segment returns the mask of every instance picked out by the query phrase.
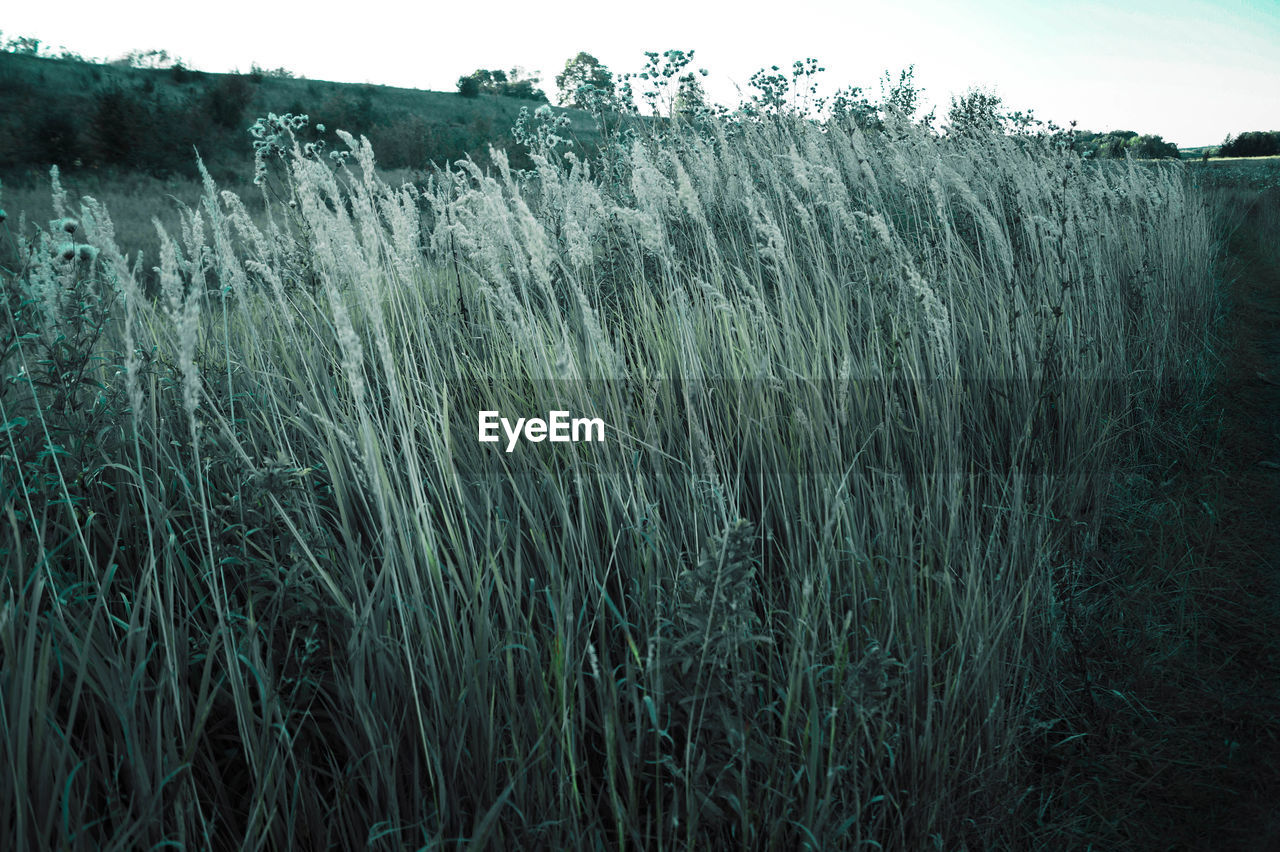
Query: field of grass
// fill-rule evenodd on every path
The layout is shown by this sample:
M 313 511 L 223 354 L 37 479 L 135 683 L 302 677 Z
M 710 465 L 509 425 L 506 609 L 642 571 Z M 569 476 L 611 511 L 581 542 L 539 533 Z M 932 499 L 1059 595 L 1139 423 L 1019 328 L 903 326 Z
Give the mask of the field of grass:
M 1210 187 L 1226 187 L 1249 190 L 1264 190 L 1270 188 L 1280 187 L 1280 156 L 1268 157 L 1230 158 L 1213 158 L 1204 163 L 1195 161 L 1188 163 L 1189 172 L 1198 183 Z
M 162 240 L 156 222 L 168 233 L 181 233 L 183 211 L 198 209 L 206 189 L 199 179 L 172 175 L 163 179 L 136 172 L 74 170 L 58 173 L 58 182 L 70 198 L 92 197 L 111 212 L 114 240 L 120 251 L 141 266 L 133 272 L 146 291 L 154 290 L 158 283 L 157 267 Z M 45 225 L 56 212 L 51 202 L 52 185 L 49 173 L 24 175 L 18 180 L 0 181 L 0 193 L 10 229 L 16 234 L 28 230 L 23 221 Z M 265 192 L 252 184 L 251 158 L 245 172 L 233 181 L 219 185 L 220 190 L 234 192 L 243 202 L 251 220 L 260 227 L 267 227 Z M 396 185 L 423 179 L 423 172 L 403 168 L 377 171 L 381 180 Z M 13 270 L 19 263 L 16 242 L 0 240 L 0 264 Z
M 185 213 L 158 232 L 153 295 L 123 252 L 113 204 L 52 189 L 51 220 L 0 225 L 9 246 L 0 409 L 0 601 L 0 827 L 14 848 L 514 848 L 975 849 L 1085 846 L 1101 829 L 1092 779 L 1095 722 L 1125 713 L 1126 695 L 1091 683 L 1104 511 L 1133 481 L 1153 437 L 1205 400 L 1211 378 L 1210 335 L 1220 314 L 1212 210 L 1180 164 L 1087 163 L 1050 141 L 993 135 L 946 138 L 906 124 L 881 132 L 779 119 L 658 128 L 606 148 L 595 165 L 535 151 L 528 171 L 460 164 L 417 185 L 380 178 L 372 149 L 351 139 L 345 163 L 308 157 L 288 127 L 272 128 L 262 208 L 207 179 Z M 487 409 L 515 419 L 564 410 L 605 421 L 604 443 L 506 446 L 477 441 L 477 414 Z

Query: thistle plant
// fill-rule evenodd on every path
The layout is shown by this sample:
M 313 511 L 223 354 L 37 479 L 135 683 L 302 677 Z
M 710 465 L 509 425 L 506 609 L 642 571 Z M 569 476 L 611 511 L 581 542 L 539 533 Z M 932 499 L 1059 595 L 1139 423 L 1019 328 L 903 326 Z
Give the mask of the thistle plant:
M 570 126 L 571 121 L 567 115 L 556 115 L 550 105 L 538 106 L 531 116 L 527 107 L 521 107 L 517 120 L 512 129 L 512 134 L 518 144 L 525 146 L 530 153 L 545 158 L 556 157 L 556 147 L 572 148 L 573 144 L 572 140 L 558 134 Z

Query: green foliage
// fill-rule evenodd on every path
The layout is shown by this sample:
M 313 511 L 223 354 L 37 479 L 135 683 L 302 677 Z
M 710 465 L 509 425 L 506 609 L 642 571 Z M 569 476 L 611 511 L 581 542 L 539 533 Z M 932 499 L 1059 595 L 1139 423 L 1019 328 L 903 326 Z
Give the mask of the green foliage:
M 555 83 L 559 91 L 559 104 L 592 111 L 601 95 L 612 96 L 614 89 L 614 81 L 612 72 L 592 55 L 585 52 L 581 52 L 567 61 L 563 71 L 555 77 Z
M 207 90 L 206 101 L 206 110 L 213 123 L 219 127 L 227 129 L 242 129 L 246 107 L 253 95 L 253 86 L 249 79 L 241 75 L 223 75 Z
M 1134 131 L 1120 130 L 1102 134 L 1079 130 L 1074 136 L 1073 147 L 1084 156 L 1103 159 L 1121 159 L 1127 156 L 1132 156 L 1139 159 L 1179 159 L 1180 155 L 1176 144 L 1165 142 L 1160 135 L 1140 135 Z
M 101 61 L 88 58 L 78 53 L 61 46 L 55 50 L 38 38 L 21 36 L 5 39 L 0 32 L 0 52 L 32 57 L 52 58 L 70 62 L 85 63 Z
M 1252 157 L 1280 155 L 1280 131 L 1247 131 L 1234 136 L 1228 136 L 1218 150 L 1218 157 Z
M 676 93 L 672 103 L 672 115 L 696 116 L 705 114 L 710 108 L 707 95 L 699 77 L 691 73 L 687 73 L 679 76 Z
M 40 39 L 31 37 L 19 36 L 0 41 L 0 50 L 18 55 L 31 56 L 40 56 L 44 48 Z
M 566 131 L 571 125 L 571 120 L 565 115 L 556 115 L 550 106 L 544 104 L 536 109 L 531 115 L 527 108 L 522 108 L 512 131 L 513 137 L 518 144 L 524 146 L 529 153 L 550 160 L 556 158 L 556 149 L 560 147 L 569 148 L 573 146 L 573 141 L 560 135 L 561 131 Z
M 645 104 L 646 112 L 651 115 L 670 115 L 683 80 L 691 75 L 686 69 L 690 67 L 695 57 L 695 50 L 688 51 L 673 49 L 662 52 L 645 52 L 646 62 L 641 71 L 624 75 L 622 85 L 618 91 L 617 103 L 620 109 L 631 112 L 638 111 L 636 96 Z M 704 76 L 708 73 L 703 68 L 699 73 Z
M 954 135 L 996 133 L 1024 136 L 1047 135 L 1065 138 L 1067 131 L 1051 122 L 1047 125 L 1034 117 L 1034 111 L 1011 111 L 1006 109 L 1002 98 L 993 92 L 977 89 L 971 89 L 958 97 L 952 97 L 947 119 L 947 133 Z
M 55 112 L 41 119 L 35 129 L 35 143 L 47 159 L 49 164 L 70 163 L 83 158 L 85 153 L 81 140 L 78 126 L 70 117 L 63 113 Z
M 113 480 L 109 467 L 120 446 L 111 424 L 124 414 L 123 389 L 109 385 L 109 369 L 99 345 L 112 322 L 117 295 L 112 276 L 97 247 L 85 242 L 85 229 L 77 219 L 61 217 L 33 240 L 23 240 L 15 269 L 0 268 L 0 301 L 5 311 L 0 334 L 0 424 L 5 450 L 0 453 L 0 492 L 18 524 L 37 533 L 28 544 L 34 548 L 46 536 L 62 540 L 85 557 L 106 555 L 98 550 L 101 541 L 80 531 L 93 515 L 92 505 L 103 506 L 104 484 Z M 14 564 L 24 549 L 0 545 L 0 563 Z
M 1003 111 L 1003 99 L 996 94 L 978 89 L 973 89 L 957 97 L 952 97 L 947 117 L 948 121 L 948 132 L 976 132 L 999 131 L 1003 129 L 1005 118 Z
M 155 120 L 149 105 L 136 96 L 132 91 L 119 87 L 112 87 L 100 91 L 95 98 L 93 111 L 89 117 L 88 130 L 95 161 L 106 165 L 136 167 L 142 166 L 147 161 L 141 156 L 148 134 L 155 128 Z
M 1129 149 L 1132 155 L 1140 159 L 1179 159 L 1180 156 L 1176 144 L 1164 141 L 1160 135 L 1142 135 Z
M 251 64 L 250 76 L 257 78 L 259 82 L 263 79 L 267 78 L 286 79 L 294 79 L 296 75 L 290 70 L 282 66 L 273 69 L 260 67 L 256 62 Z
M 189 83 L 203 78 L 203 72 L 196 70 L 189 69 L 186 65 L 179 61 L 170 68 L 170 76 L 174 84 L 181 85 Z
M 883 132 L 890 123 L 903 127 L 910 125 L 915 117 L 923 90 L 915 86 L 913 66 L 901 72 L 895 81 L 887 70 L 881 81 L 881 99 L 873 103 L 860 87 L 850 86 L 839 89 L 830 95 L 820 95 L 819 76 L 826 71 L 813 57 L 795 61 L 786 72 L 777 66 L 757 71 L 750 80 L 751 94 L 739 107 L 736 114 L 751 119 L 766 117 L 802 118 L 858 128 L 863 131 Z M 933 119 L 932 113 L 919 119 L 920 127 L 930 128 Z
M 882 111 L 894 114 L 906 120 L 913 120 L 916 116 L 924 90 L 918 87 L 914 79 L 914 64 L 900 71 L 896 81 L 889 72 L 885 71 L 881 79 L 881 107 Z
M 142 50 L 136 49 L 129 52 L 115 62 L 134 68 L 145 69 L 169 69 L 181 66 L 183 62 L 179 57 L 173 56 L 163 49 Z
M 490 164 L 490 145 L 501 150 L 505 147 L 497 137 L 498 133 L 491 118 L 479 115 L 469 122 L 444 124 L 430 121 L 423 115 L 409 114 L 376 124 L 367 135 L 378 151 L 380 163 L 389 168 L 434 169 L 464 158 L 469 158 L 482 165 Z
M 851 125 L 865 130 L 877 130 L 883 128 L 878 109 L 866 96 L 860 87 L 849 86 L 838 89 L 830 98 L 818 98 L 817 105 L 819 112 L 828 110 L 833 123 Z
M 517 67 L 507 71 L 500 70 L 478 69 L 467 76 L 473 80 L 478 94 L 499 95 L 523 100 L 548 101 L 545 92 L 535 86 L 541 79 L 535 75 L 528 75 L 524 70 Z M 459 79 L 458 86 L 461 93 L 464 85 L 465 77 Z M 468 90 L 471 91 L 471 84 L 465 84 Z
M 374 125 L 378 117 L 374 101 L 375 89 L 370 86 L 351 86 L 336 89 L 332 95 L 315 108 L 315 115 L 323 117 L 325 123 L 354 132 L 368 132 Z

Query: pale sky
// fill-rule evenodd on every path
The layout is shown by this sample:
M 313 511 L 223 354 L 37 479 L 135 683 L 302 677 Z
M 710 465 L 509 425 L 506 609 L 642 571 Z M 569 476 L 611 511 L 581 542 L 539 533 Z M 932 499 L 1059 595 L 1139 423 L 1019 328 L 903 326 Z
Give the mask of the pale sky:
M 876 97 L 881 73 L 916 65 L 916 81 L 943 115 L 951 97 L 975 85 L 996 91 L 1011 108 L 1033 108 L 1038 117 L 1100 131 L 1122 129 L 1158 134 L 1184 147 L 1220 143 L 1228 132 L 1280 129 L 1280 0 L 1036 0 L 905 0 L 871 3 L 799 0 L 705 4 L 659 0 L 630 4 L 568 0 L 552 3 L 373 0 L 339 5 L 230 0 L 194 5 L 168 0 L 63 0 L 57 3 L 10 3 L 0 21 L 5 39 L 25 35 L 93 57 L 114 58 L 132 49 L 164 49 L 196 68 L 213 72 L 282 66 L 309 78 L 453 91 L 458 77 L 479 67 L 540 70 L 547 92 L 568 58 L 585 49 L 617 73 L 640 70 L 645 50 L 696 49 L 695 64 L 712 72 L 704 82 L 713 100 L 736 105 L 735 83 L 744 90 L 754 70 L 812 56 L 825 65 L 824 90 L 857 84 Z

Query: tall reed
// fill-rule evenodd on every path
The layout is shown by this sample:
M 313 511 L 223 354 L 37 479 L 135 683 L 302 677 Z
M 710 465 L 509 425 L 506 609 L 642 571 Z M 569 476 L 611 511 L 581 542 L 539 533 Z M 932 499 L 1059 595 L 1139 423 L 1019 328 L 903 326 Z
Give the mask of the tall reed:
M 6 601 L 0 623 L 0 751 L 9 770 L 0 816 L 16 847 L 148 847 L 165 842 L 230 848 L 446 845 L 466 838 L 480 847 L 990 848 L 1027 842 L 1037 809 L 1053 798 L 1028 765 L 1027 744 L 1056 714 L 1056 672 L 1071 662 L 1072 548 L 1087 540 L 1114 468 L 1162 410 L 1202 387 L 1203 336 L 1213 310 L 1206 208 L 1177 167 L 1091 165 L 1045 141 L 793 122 L 707 123 L 633 139 L 592 162 L 535 151 L 530 172 L 460 163 L 424 187 L 386 185 L 364 140 L 330 162 L 293 142 L 289 117 L 263 124 L 260 171 L 270 222 L 259 228 L 242 200 L 212 184 L 176 233 L 160 232 L 159 298 L 148 299 L 115 242 L 107 211 L 89 198 L 77 210 L 94 258 L 63 260 L 49 234 L 22 243 L 26 265 L 5 277 L 11 315 L 4 366 Z M 558 409 L 605 420 L 605 443 L 506 447 L 476 441 L 478 411 L 537 417 Z M 28 380 L 85 320 L 49 293 L 111 299 L 78 382 Z

